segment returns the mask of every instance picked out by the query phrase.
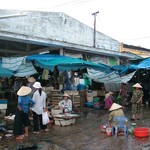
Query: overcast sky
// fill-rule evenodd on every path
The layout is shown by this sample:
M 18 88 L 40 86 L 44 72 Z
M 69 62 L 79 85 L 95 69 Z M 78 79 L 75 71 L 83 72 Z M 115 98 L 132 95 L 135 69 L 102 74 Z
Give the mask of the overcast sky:
M 93 28 L 94 17 L 93 17 L 92 13 L 99 11 L 99 13 L 96 18 L 97 22 L 96 24 L 97 30 L 119 41 L 124 43 L 142 47 L 149 48 L 150 50 L 150 7 L 149 9 L 150 4 L 150 0 L 0 0 L 0 9 L 14 9 L 31 10 L 54 11 L 59 12 L 63 12 L 72 17 Z

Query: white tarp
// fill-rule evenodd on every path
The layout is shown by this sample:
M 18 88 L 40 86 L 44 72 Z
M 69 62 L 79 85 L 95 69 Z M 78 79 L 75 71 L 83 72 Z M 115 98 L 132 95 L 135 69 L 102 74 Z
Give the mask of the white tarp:
M 22 63 L 24 59 L 24 57 L 5 57 L 7 58 L 3 57 L 2 60 L 2 67 L 5 68 L 6 68 L 12 71 L 16 71 L 20 66 Z
M 121 77 L 121 76 L 114 71 L 108 74 L 109 73 L 99 72 L 101 71 L 96 71 L 92 69 L 87 69 L 88 73 L 87 75 L 88 77 L 96 82 L 103 83 L 126 83 L 132 78 L 136 71 L 135 71 L 131 73 Z
M 6 68 L 15 72 L 14 75 L 14 76 L 21 77 L 30 76 L 37 73 L 37 72 L 34 67 L 32 63 L 33 62 L 27 62 L 25 58 L 26 57 L 10 57 L 4 58 L 3 56 L 2 61 L 2 67 L 5 68 Z
M 37 73 L 37 72 L 34 68 L 33 64 L 30 62 L 28 62 L 24 64 L 21 64 L 17 71 L 18 72 L 13 75 L 19 77 L 30 76 Z

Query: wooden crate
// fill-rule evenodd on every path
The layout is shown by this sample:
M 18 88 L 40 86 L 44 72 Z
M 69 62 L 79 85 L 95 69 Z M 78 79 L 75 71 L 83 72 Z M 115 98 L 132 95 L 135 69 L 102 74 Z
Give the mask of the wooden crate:
M 63 98 L 61 92 L 58 90 L 52 90 L 50 94 L 50 101 L 53 106 L 58 106 L 58 104 L 62 99 Z
M 66 93 L 70 96 L 75 95 L 79 95 L 79 91 L 64 91 L 64 93 Z

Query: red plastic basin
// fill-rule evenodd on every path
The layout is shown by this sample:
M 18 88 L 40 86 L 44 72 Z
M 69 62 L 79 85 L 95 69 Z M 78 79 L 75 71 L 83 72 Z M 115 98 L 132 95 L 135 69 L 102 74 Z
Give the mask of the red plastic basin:
M 137 127 L 139 128 L 134 128 L 134 135 L 137 137 L 148 137 L 149 135 L 149 128 L 143 127 Z

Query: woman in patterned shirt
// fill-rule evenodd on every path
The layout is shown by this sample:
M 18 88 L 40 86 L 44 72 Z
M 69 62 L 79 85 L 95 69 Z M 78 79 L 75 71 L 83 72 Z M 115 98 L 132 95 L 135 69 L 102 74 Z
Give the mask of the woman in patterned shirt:
M 131 100 L 132 106 L 132 116 L 131 120 L 140 119 L 139 116 L 140 118 L 141 110 L 142 102 L 143 94 L 142 87 L 139 83 L 135 83 L 137 84 L 133 85 L 134 90 L 132 96 Z

